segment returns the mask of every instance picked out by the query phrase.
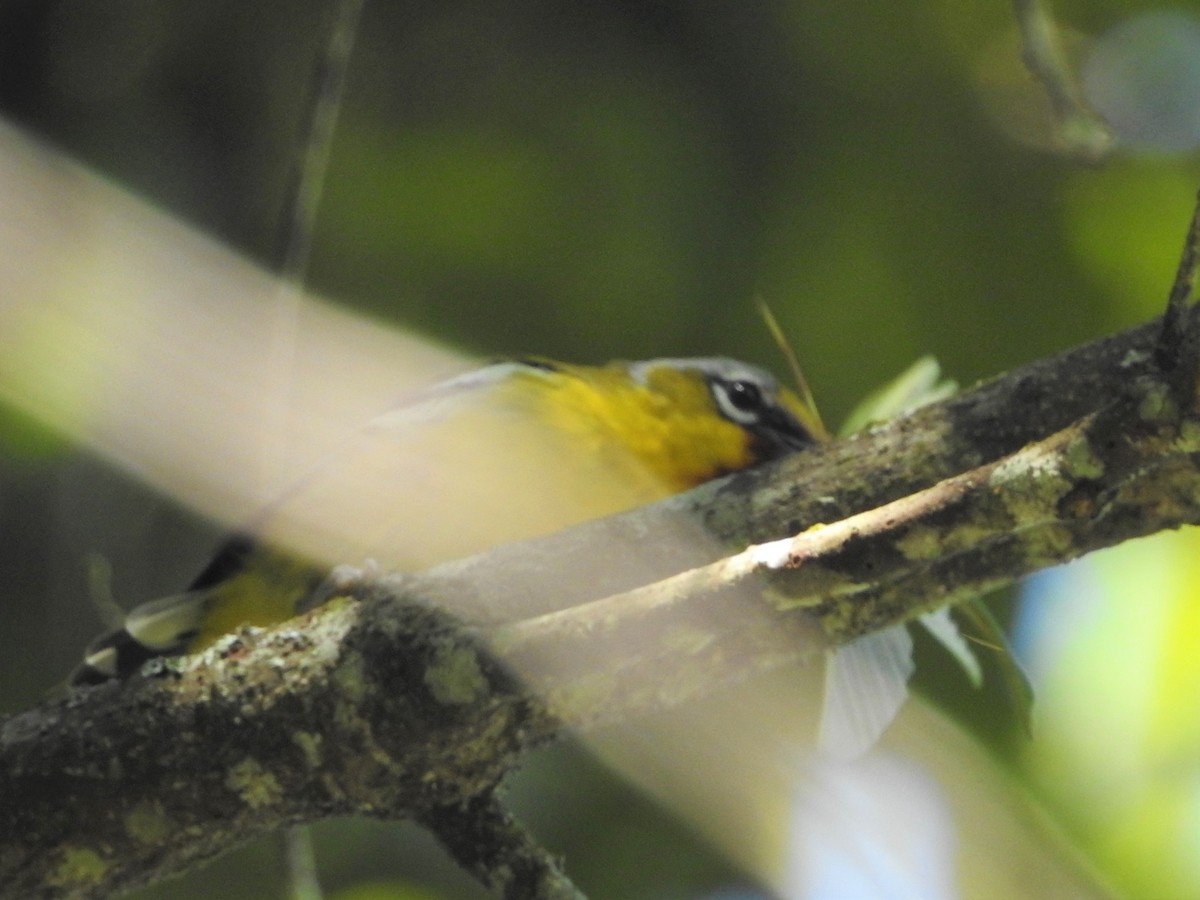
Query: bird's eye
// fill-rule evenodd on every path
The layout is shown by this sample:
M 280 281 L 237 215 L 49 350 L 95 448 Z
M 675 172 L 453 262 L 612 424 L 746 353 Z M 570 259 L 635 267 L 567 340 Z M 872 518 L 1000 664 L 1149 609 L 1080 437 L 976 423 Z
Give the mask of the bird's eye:
M 743 411 L 747 412 L 761 408 L 763 401 L 762 393 L 759 386 L 749 381 L 733 381 L 726 385 L 727 396 L 731 404 Z
M 754 382 L 745 380 L 714 380 L 710 386 L 719 412 L 726 418 L 739 425 L 748 426 L 757 424 L 765 403 L 762 388 Z

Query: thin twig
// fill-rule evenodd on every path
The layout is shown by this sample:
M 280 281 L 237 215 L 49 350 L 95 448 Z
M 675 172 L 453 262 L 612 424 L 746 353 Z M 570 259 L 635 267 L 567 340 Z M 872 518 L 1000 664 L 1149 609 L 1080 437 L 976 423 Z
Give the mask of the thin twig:
M 296 342 L 302 305 L 302 291 L 310 263 L 316 223 L 337 124 L 344 97 L 352 52 L 365 0 L 334 0 L 333 23 L 327 47 L 317 62 L 309 106 L 310 116 L 298 143 L 300 151 L 293 163 L 281 218 L 278 256 L 281 279 L 276 299 L 270 346 L 267 351 L 267 383 L 264 389 L 265 410 L 263 420 L 261 464 L 263 492 L 269 496 L 281 471 L 286 473 L 287 451 L 293 442 L 289 419 L 296 360 Z
M 320 204 L 337 124 L 343 101 L 352 53 L 365 0 L 336 0 L 333 24 L 328 44 L 315 69 L 307 130 L 301 136 L 300 153 L 292 170 L 290 187 L 285 196 L 284 214 L 281 220 L 279 270 L 285 280 L 297 285 L 302 284 L 306 278 L 312 250 L 317 212 Z
M 279 265 L 282 278 L 276 302 L 269 370 L 272 381 L 267 391 L 269 419 L 275 427 L 266 429 L 263 439 L 264 484 L 270 484 L 271 476 L 291 440 L 287 420 L 295 362 L 295 337 L 298 330 L 302 288 L 310 264 L 317 216 L 346 85 L 350 61 L 365 0 L 334 0 L 331 36 L 315 69 L 307 130 L 301 135 L 300 152 L 293 167 L 281 222 Z M 281 836 L 281 853 L 293 900 L 321 900 L 323 894 L 316 870 L 311 832 L 305 827 L 287 829 Z
M 1093 111 L 1084 98 L 1064 53 L 1057 24 L 1041 0 L 1013 0 L 1014 12 L 1021 35 L 1023 60 L 1032 75 L 1041 83 L 1047 94 L 1057 126 L 1057 137 L 1063 149 L 1075 158 L 1088 163 L 1100 162 L 1114 145 L 1114 136 L 1105 122 Z
M 283 844 L 283 858 L 291 900 L 322 900 L 324 894 L 318 877 L 311 829 L 306 825 L 286 829 L 281 836 Z

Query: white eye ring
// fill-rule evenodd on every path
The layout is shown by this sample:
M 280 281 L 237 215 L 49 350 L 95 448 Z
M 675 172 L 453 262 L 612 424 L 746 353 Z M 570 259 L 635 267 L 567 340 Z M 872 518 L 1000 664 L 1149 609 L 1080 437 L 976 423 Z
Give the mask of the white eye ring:
M 762 420 L 761 413 L 765 403 L 762 388 L 754 382 L 745 380 L 731 380 L 713 379 L 710 383 L 710 389 L 718 410 L 722 416 L 738 425 L 749 427 L 760 424 Z

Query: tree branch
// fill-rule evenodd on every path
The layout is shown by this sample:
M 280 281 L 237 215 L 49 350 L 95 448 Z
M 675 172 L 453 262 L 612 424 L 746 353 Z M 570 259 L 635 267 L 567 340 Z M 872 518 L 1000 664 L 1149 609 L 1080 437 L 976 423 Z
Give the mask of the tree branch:
M 0 897 L 101 896 L 154 881 L 281 826 L 348 814 L 415 819 L 440 829 L 449 812 L 491 807 L 495 787 L 529 750 L 555 737 L 562 728 L 630 718 L 781 664 L 1100 547 L 1200 519 L 1200 428 L 1193 398 L 1154 362 L 1160 328 L 1155 323 L 1044 360 L 902 419 L 642 510 L 413 576 L 394 576 L 353 590 L 357 602 L 336 600 L 302 619 L 264 632 L 238 634 L 160 674 L 75 692 L 9 718 L 0 731 Z M 647 537 L 696 527 L 718 540 L 659 542 Z M 556 869 L 546 857 L 531 868 L 550 885 Z M 730 557 L 720 548 L 752 545 Z

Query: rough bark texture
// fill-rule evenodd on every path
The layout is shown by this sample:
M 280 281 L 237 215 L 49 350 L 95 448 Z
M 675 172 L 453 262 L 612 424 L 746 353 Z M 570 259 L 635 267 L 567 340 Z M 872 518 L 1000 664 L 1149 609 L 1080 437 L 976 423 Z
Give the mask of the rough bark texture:
M 279 826 L 346 814 L 417 818 L 499 893 L 515 896 L 535 882 L 546 896 L 575 896 L 553 863 L 510 827 L 490 792 L 526 751 L 554 737 L 561 727 L 628 718 L 797 658 L 1096 548 L 1200 519 L 1200 426 L 1194 416 L 1194 385 L 1156 363 L 1158 327 L 1146 326 L 1032 365 L 896 422 L 643 510 L 411 577 L 384 579 L 282 628 L 230 637 L 206 653 L 158 674 L 72 693 L 7 719 L 0 730 L 0 897 L 103 896 L 159 879 Z M 681 542 L 664 553 L 654 534 L 700 521 L 718 541 Z M 726 558 L 721 547 L 760 545 Z M 430 607 L 431 601 L 455 609 L 455 619 Z

